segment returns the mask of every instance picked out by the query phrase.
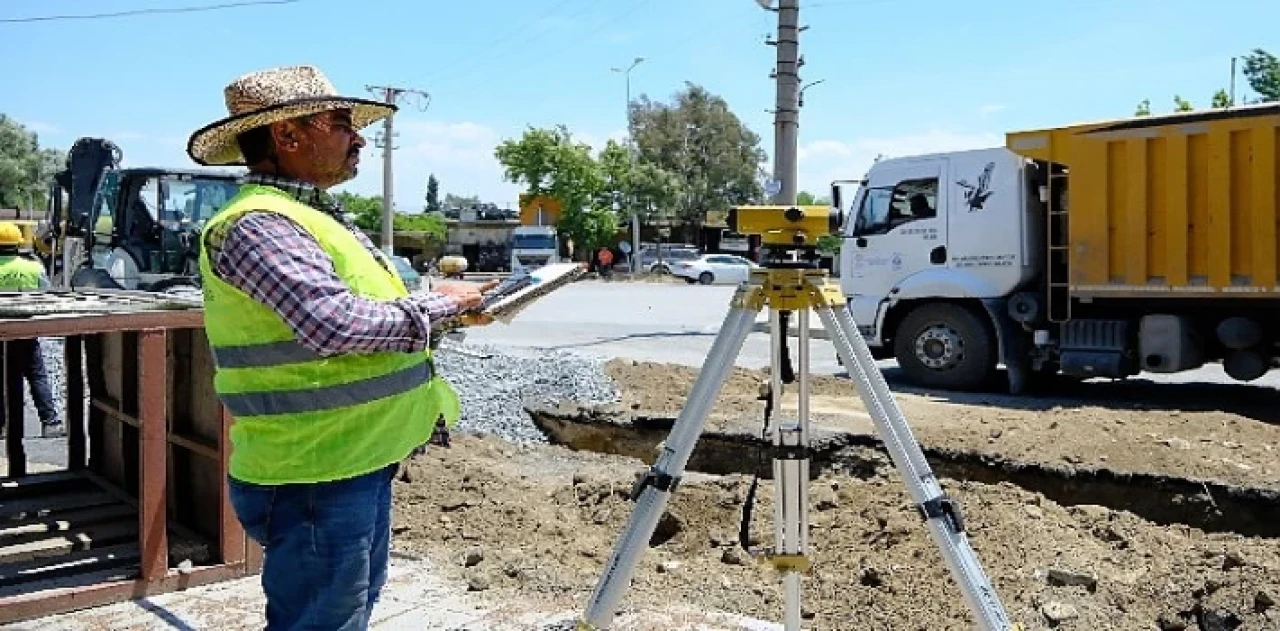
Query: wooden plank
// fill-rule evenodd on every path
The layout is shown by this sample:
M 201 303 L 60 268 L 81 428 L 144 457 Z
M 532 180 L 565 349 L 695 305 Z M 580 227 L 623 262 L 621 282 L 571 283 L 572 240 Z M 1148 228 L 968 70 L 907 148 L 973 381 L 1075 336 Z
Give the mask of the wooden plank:
M 0 564 L 27 561 L 61 555 L 76 551 L 113 544 L 128 540 L 136 540 L 138 533 L 138 525 L 135 520 L 129 520 L 93 525 L 41 540 L 13 545 L 0 546 Z
M 0 545 L 6 545 L 41 536 L 51 535 L 58 532 L 68 532 L 83 526 L 110 521 L 116 521 L 131 517 L 134 512 L 134 508 L 118 503 L 109 503 L 104 505 L 89 507 L 79 507 L 45 516 L 33 516 L 8 526 L 0 525 Z
M 12 501 L 0 502 L 0 522 L 11 522 L 44 517 L 59 511 L 72 510 L 119 503 L 113 495 L 107 492 L 91 488 L 87 491 L 43 497 L 24 498 Z
M 20 477 L 0 480 L 0 498 L 8 498 L 50 493 L 52 486 L 86 481 L 80 473 L 67 470 L 35 473 Z
M 24 352 L 24 348 L 32 341 L 22 340 L 0 344 L 0 388 L 5 389 L 0 399 L 4 404 L 0 412 L 0 422 L 6 427 L 6 452 L 9 463 L 7 475 L 14 478 L 27 475 L 27 462 L 24 444 L 25 425 L 24 396 L 24 386 L 22 372 L 24 363 L 21 356 Z
M 68 468 L 73 471 L 83 469 L 87 466 L 87 440 L 84 404 L 86 391 L 83 376 L 83 338 L 79 335 L 66 338 L 64 351 L 66 371 L 66 399 L 65 424 L 68 434 Z
M 7 586 L 34 581 L 66 577 L 73 574 L 81 574 L 132 565 L 136 565 L 140 557 L 139 547 L 135 542 L 78 551 L 53 559 L 39 559 L 0 566 L 0 586 Z
M 168 568 L 168 543 L 166 503 L 168 446 L 166 414 L 167 408 L 167 332 L 154 329 L 140 332 L 138 339 L 137 395 L 138 399 L 138 418 L 140 422 L 139 475 L 139 530 L 141 538 L 142 561 L 140 569 L 142 579 L 148 580 L 164 576 Z

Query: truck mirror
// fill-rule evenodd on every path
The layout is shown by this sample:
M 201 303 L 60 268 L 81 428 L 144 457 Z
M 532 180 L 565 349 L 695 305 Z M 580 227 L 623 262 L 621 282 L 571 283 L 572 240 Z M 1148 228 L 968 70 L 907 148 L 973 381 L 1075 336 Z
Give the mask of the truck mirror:
M 841 197 L 841 187 L 837 184 L 832 184 L 831 189 L 832 206 L 837 209 L 843 208 L 843 205 Z

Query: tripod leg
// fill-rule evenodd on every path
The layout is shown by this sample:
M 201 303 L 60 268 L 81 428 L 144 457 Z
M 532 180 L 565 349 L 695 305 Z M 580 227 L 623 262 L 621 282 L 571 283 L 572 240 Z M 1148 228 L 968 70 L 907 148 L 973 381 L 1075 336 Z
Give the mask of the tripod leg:
M 967 538 L 958 505 L 946 496 L 923 454 L 843 300 L 837 287 L 817 282 L 816 288 L 821 298 L 817 310 L 843 363 L 848 369 L 895 465 L 907 486 L 943 556 L 953 577 L 963 592 L 980 628 L 990 630 L 1009 629 L 1011 624 L 994 588 L 989 581 Z
M 809 443 L 809 309 L 796 311 L 798 334 L 798 369 L 796 377 L 798 387 L 797 416 L 795 424 L 784 427 L 778 422 L 772 423 L 772 441 L 775 451 L 773 466 L 775 485 L 775 532 L 776 546 L 772 560 L 775 567 L 783 571 L 784 593 L 784 628 L 788 631 L 799 631 L 801 627 L 801 588 L 802 572 L 807 570 L 809 549 L 808 525 Z M 774 390 L 774 410 L 779 409 L 779 390 Z M 776 326 L 772 332 L 776 337 L 787 334 Z M 775 351 L 774 366 L 779 366 L 780 359 Z
M 707 417 L 726 380 L 763 304 L 760 286 L 744 284 L 735 295 L 731 307 L 671 432 L 654 464 L 633 490 L 632 498 L 636 500 L 636 507 L 606 566 L 589 604 L 581 628 L 608 629 L 625 589 L 630 585 L 636 564 L 644 551 L 680 479 Z

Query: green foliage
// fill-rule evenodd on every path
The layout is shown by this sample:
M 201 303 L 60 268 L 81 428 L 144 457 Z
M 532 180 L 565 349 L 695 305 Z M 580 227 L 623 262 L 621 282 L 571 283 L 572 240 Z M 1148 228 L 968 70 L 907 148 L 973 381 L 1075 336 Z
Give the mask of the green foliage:
M 430 213 L 440 213 L 442 209 L 439 198 L 439 182 L 435 175 L 431 174 L 427 180 L 425 212 Z
M 617 225 L 617 219 L 611 208 L 601 208 L 600 203 L 606 189 L 606 177 L 601 167 L 592 156 L 589 145 L 575 141 L 566 127 L 562 125 L 552 128 L 528 128 L 519 139 L 507 139 L 496 148 L 495 156 L 504 169 L 504 179 L 523 184 L 529 194 L 547 196 L 559 200 L 563 211 L 557 227 L 560 232 L 575 243 L 577 252 L 586 252 L 606 239 L 612 238 Z M 606 238 L 601 236 L 608 225 L 613 227 Z M 626 179 L 615 172 L 610 177 Z
M 830 196 L 817 196 L 807 191 L 798 191 L 796 205 L 830 205 L 832 201 Z
M 673 192 L 674 214 L 696 227 L 701 225 L 709 211 L 722 211 L 733 205 L 760 201 L 764 195 L 757 173 L 766 156 L 760 146 L 760 137 L 746 127 L 729 108 L 724 99 L 695 84 L 687 83 L 685 89 L 675 95 L 671 103 L 656 103 L 643 96 L 630 106 L 639 162 L 653 165 L 673 175 L 680 183 L 679 190 Z
M 518 139 L 507 139 L 495 149 L 495 156 L 503 167 L 505 180 L 522 184 L 528 194 L 555 197 L 564 205 L 559 229 L 582 253 L 613 242 L 619 223 L 634 211 L 646 221 L 658 218 L 681 218 L 693 231 L 703 224 L 709 211 L 726 210 L 730 205 L 760 201 L 763 193 L 758 173 L 766 154 L 759 147 L 760 139 L 730 111 L 723 99 L 689 83 L 669 104 L 652 102 L 645 97 L 631 104 L 635 149 L 611 140 L 593 157 L 590 146 L 574 141 L 567 127 L 530 128 Z
M 1251 87 L 1260 97 L 1253 102 L 1280 101 L 1280 59 L 1262 49 L 1255 49 L 1251 54 L 1245 56 L 1242 71 Z M 1210 109 L 1228 108 L 1234 105 L 1231 95 L 1224 89 L 1219 89 L 1212 95 Z M 1195 109 L 1192 103 L 1176 94 L 1173 98 L 1175 112 L 1187 112 Z M 1137 107 L 1134 116 L 1151 116 L 1150 100 L 1145 98 Z
M 817 240 L 817 247 L 820 252 L 838 256 L 843 240 L 841 236 L 836 234 L 821 235 Z
M 1218 109 L 1226 108 L 1232 106 L 1230 96 L 1225 89 L 1219 89 L 1213 96 L 1211 100 L 1211 108 Z
M 361 229 L 380 233 L 382 226 L 382 196 L 365 196 L 343 191 L 334 195 L 346 211 L 354 215 L 354 223 Z M 445 220 L 437 214 L 418 214 L 396 213 L 393 218 L 393 230 L 400 232 L 425 232 L 432 241 L 442 242 L 446 239 L 447 232 Z
M 478 196 L 463 196 L 452 194 L 446 194 L 443 206 L 449 208 L 470 208 L 479 204 L 480 200 Z
M 1280 101 L 1280 59 L 1263 49 L 1254 49 L 1251 54 L 1244 56 L 1242 71 L 1254 92 L 1260 96 L 1259 101 L 1263 102 Z
M 53 176 L 65 163 L 65 152 L 56 149 L 40 147 L 38 136 L 16 121 L 0 113 L 0 208 L 12 208 L 31 209 L 43 208 L 47 203 L 49 190 Z

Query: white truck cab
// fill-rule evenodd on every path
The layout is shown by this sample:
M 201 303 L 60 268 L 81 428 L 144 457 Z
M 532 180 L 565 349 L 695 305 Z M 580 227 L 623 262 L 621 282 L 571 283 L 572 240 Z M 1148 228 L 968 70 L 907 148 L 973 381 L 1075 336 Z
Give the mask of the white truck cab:
M 514 228 L 511 238 L 511 272 L 531 270 L 559 262 L 559 241 L 556 227 L 549 225 L 531 225 Z
M 989 376 L 999 358 L 996 314 L 1005 312 L 1007 298 L 1035 277 L 1044 228 L 1025 196 L 1031 193 L 1022 158 L 1003 148 L 996 148 L 882 160 L 874 164 L 863 181 L 833 184 L 833 202 L 846 214 L 844 241 L 840 254 L 841 287 L 860 330 L 877 357 L 896 357 L 902 369 L 917 383 L 942 387 L 972 387 Z

